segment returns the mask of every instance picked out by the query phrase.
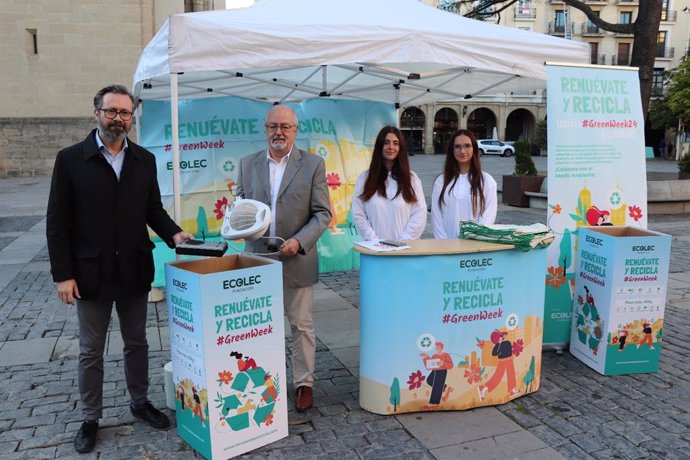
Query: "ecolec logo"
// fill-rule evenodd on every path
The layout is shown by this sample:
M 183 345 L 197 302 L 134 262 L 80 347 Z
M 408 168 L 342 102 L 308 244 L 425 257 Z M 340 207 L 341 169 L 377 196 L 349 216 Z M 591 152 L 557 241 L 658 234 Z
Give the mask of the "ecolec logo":
M 478 259 L 466 259 L 460 260 L 459 265 L 461 269 L 472 270 L 481 270 L 485 268 L 493 265 L 493 258 L 480 258 Z
M 173 279 L 173 286 L 179 289 L 179 290 L 186 291 L 187 287 L 187 283 L 176 279 Z
M 223 289 L 232 289 L 252 286 L 257 285 L 261 283 L 261 275 L 253 275 L 251 276 L 236 278 L 228 280 L 224 280 L 222 284 Z

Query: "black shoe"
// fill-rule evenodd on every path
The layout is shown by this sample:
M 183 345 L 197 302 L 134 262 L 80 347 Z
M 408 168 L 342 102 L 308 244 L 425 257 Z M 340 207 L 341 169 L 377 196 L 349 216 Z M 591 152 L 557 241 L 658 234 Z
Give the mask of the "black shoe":
M 78 432 L 74 440 L 74 444 L 76 452 L 81 453 L 87 453 L 93 450 L 95 446 L 97 438 L 97 432 L 99 427 L 97 422 L 93 423 L 84 422 Z
M 150 402 L 146 402 L 143 406 L 137 408 L 130 406 L 131 413 L 136 417 L 145 421 L 154 428 L 161 429 L 167 428 L 170 426 L 170 422 L 166 414 L 156 409 Z

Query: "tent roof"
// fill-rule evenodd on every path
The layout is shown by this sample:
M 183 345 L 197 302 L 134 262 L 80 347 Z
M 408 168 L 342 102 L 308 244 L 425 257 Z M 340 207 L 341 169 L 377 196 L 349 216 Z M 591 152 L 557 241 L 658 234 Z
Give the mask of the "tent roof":
M 590 51 L 587 44 L 469 19 L 425 5 L 417 0 L 261 0 L 250 8 L 172 15 L 143 52 L 134 76 L 134 92 L 142 99 L 170 99 L 170 73 L 178 73 L 180 99 L 229 95 L 272 101 L 291 102 L 323 96 L 396 102 L 402 106 L 515 91 L 542 89 L 545 85 L 545 61 L 589 64 Z

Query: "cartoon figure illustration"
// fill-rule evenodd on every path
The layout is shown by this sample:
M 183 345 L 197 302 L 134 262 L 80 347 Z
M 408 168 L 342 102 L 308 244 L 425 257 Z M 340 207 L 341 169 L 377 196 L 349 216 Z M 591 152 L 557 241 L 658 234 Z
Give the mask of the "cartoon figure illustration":
M 618 331 L 618 341 L 619 345 L 618 352 L 622 352 L 624 349 L 628 334 L 628 329 L 624 328 Z
M 426 368 L 431 371 L 425 382 L 432 387 L 432 391 L 427 408 L 435 408 L 441 403 L 442 397 L 445 401 L 452 389 L 445 384 L 447 374 L 447 370 L 453 368 L 453 363 L 449 354 L 444 351 L 444 344 L 441 342 L 435 342 L 436 353 L 431 356 L 425 353 L 420 354 Z
M 192 386 L 193 398 L 194 402 L 193 413 L 194 416 L 198 415 L 200 419 L 202 427 L 205 427 L 204 420 L 204 413 L 201 402 L 200 397 L 195 386 Z
M 609 211 L 605 210 L 601 210 L 595 206 L 591 206 L 591 207 L 586 213 L 586 217 L 587 223 L 591 226 L 611 226 L 611 215 Z
M 256 369 L 257 365 L 254 359 L 247 356 L 243 358 L 243 354 L 239 352 L 233 351 L 230 354 L 231 357 L 235 357 L 237 360 L 238 371 L 245 371 L 251 369 Z
M 277 398 L 277 393 L 274 382 L 273 377 L 267 373 L 264 378 L 265 382 L 266 389 L 262 395 L 262 399 L 265 403 L 269 403 L 274 402 Z
M 505 338 L 509 333 L 497 329 L 492 332 L 490 336 L 491 341 L 494 345 L 492 352 L 492 356 L 498 356 L 498 364 L 492 377 L 483 385 L 478 386 L 479 399 L 482 401 L 486 398 L 488 393 L 492 391 L 498 386 L 502 379 L 505 373 L 507 376 L 507 386 L 510 397 L 516 396 L 521 392 L 516 386 L 515 370 L 513 362 L 513 358 L 512 343 Z
M 650 323 L 644 321 L 643 325 L 643 329 L 642 331 L 644 335 L 643 339 L 637 346 L 638 350 L 641 345 L 646 344 L 647 344 L 649 349 L 652 350 L 654 349 L 652 335 L 652 329 Z
M 181 382 L 180 382 L 177 389 L 177 399 L 180 400 L 181 404 L 181 412 L 185 412 L 185 391 L 184 387 Z
M 584 288 L 586 292 L 586 303 L 590 304 L 591 306 L 595 306 L 594 299 L 589 290 L 587 286 L 584 286 Z

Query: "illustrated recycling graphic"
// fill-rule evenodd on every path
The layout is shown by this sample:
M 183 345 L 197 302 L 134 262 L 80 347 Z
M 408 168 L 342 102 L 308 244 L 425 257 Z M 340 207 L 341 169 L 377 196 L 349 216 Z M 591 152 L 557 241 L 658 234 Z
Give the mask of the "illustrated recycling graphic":
M 222 433 L 247 429 L 251 426 L 268 426 L 272 424 L 276 403 L 281 392 L 279 379 L 262 368 L 257 366 L 254 360 L 250 358 L 243 359 L 241 354 L 233 352 L 233 355 L 239 355 L 237 363 L 239 372 L 234 376 L 228 369 L 219 373 L 219 387 L 214 401 L 216 409 L 220 410 L 220 417 L 215 426 L 216 431 Z

